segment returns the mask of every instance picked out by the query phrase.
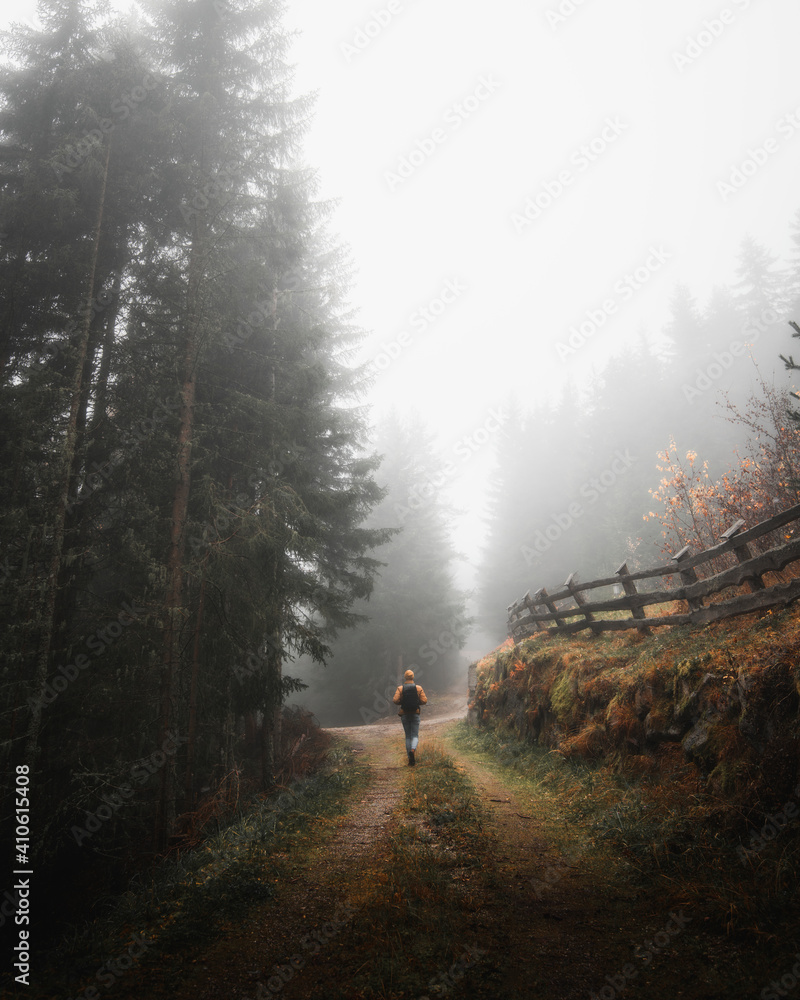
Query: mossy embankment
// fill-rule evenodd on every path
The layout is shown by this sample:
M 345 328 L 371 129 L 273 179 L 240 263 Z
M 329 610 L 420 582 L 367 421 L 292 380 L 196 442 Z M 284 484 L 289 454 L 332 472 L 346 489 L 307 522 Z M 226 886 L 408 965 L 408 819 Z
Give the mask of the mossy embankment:
M 792 608 L 759 616 L 743 616 L 704 627 L 662 628 L 650 635 L 629 632 L 579 638 L 536 635 L 515 646 L 510 641 L 478 663 L 476 688 L 471 702 L 472 716 L 479 724 L 490 720 L 511 727 L 523 738 L 571 758 L 600 759 L 624 774 L 665 778 L 676 776 L 744 818 L 781 807 L 793 794 L 799 780 L 800 720 L 800 610 Z
M 790 928 L 793 937 L 798 929 L 797 889 L 800 872 L 800 609 L 791 608 L 762 615 L 730 619 L 705 628 L 662 629 L 652 634 L 570 638 L 539 635 L 514 646 L 508 643 L 480 661 L 470 715 L 480 733 L 494 742 L 498 757 L 524 775 L 545 756 L 581 770 L 581 792 L 574 797 L 575 818 L 639 870 L 642 886 L 660 884 L 670 898 L 703 913 L 708 925 L 729 940 L 778 946 Z

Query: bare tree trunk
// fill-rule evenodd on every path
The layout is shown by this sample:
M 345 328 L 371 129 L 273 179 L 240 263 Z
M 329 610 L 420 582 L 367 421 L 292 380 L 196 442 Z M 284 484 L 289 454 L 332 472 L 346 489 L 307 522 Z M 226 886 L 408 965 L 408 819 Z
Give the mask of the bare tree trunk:
M 267 709 L 262 713 L 261 732 L 261 772 L 262 786 L 266 791 L 273 787 L 275 782 L 274 769 L 274 747 L 272 737 L 272 727 L 269 713 Z
M 272 647 L 271 660 L 275 661 L 273 669 L 276 694 L 276 702 L 273 713 L 272 726 L 273 760 L 275 765 L 280 761 L 281 753 L 282 727 L 282 658 L 279 650 L 280 644 L 276 641 Z M 276 634 L 275 639 L 279 638 Z
M 196 386 L 196 371 L 199 354 L 199 293 L 203 271 L 202 253 L 204 246 L 200 225 L 196 223 L 190 258 L 184 345 L 181 378 L 179 424 L 176 461 L 176 479 L 173 494 L 169 549 L 167 559 L 167 582 L 163 612 L 164 630 L 160 694 L 159 745 L 163 745 L 169 737 L 181 658 L 179 641 L 183 622 L 184 584 L 184 556 L 191 481 L 191 464 Z M 155 846 L 158 851 L 165 846 L 175 818 L 175 758 L 170 756 L 162 769 L 154 833 Z
M 85 510 L 78 502 L 84 494 L 79 495 L 83 483 L 91 484 L 92 471 L 90 462 L 99 460 L 100 452 L 94 438 L 98 404 L 102 396 L 104 408 L 110 365 L 110 352 L 109 341 L 113 342 L 117 309 L 107 318 L 105 331 L 102 322 L 95 314 L 96 295 L 92 301 L 92 319 L 83 372 L 81 394 L 76 425 L 76 444 L 71 475 L 73 491 L 65 520 L 64 550 L 69 557 L 70 551 L 86 554 L 90 550 L 92 530 L 85 516 Z M 70 586 L 62 587 L 62 593 L 57 604 L 56 616 L 60 621 L 69 620 L 77 607 L 78 591 Z M 96 356 L 102 347 L 100 369 L 96 378 L 92 378 Z M 116 274 L 115 287 L 118 296 L 121 275 Z M 94 414 L 89 418 L 90 404 L 93 404 Z
M 262 753 L 261 757 L 262 769 L 262 783 L 265 790 L 275 785 L 276 769 L 280 756 L 282 725 L 282 659 L 280 651 L 279 632 L 270 637 L 266 660 L 267 682 L 267 701 L 264 709 L 261 729 L 262 733 Z
M 185 808 L 190 809 L 194 807 L 193 794 L 194 764 L 196 745 L 197 707 L 197 695 L 199 678 L 200 650 L 206 583 L 206 558 L 203 564 L 198 609 L 196 619 L 192 663 L 187 742 L 187 750 L 185 780 L 184 788 L 185 792 Z
M 95 295 L 95 281 L 111 151 L 111 137 L 109 137 L 93 236 L 93 245 L 86 290 L 86 307 L 76 347 L 73 380 L 70 392 L 70 410 L 62 452 L 57 505 L 54 514 L 52 549 L 45 586 L 41 615 L 42 642 L 39 650 L 32 686 L 38 697 L 33 699 L 27 734 L 26 758 L 31 765 L 38 754 L 42 710 L 53 642 L 59 578 L 62 566 L 66 520 L 73 466 L 78 440 L 78 419 L 81 403 L 84 372 L 87 359 L 92 317 L 92 305 Z
M 91 439 L 87 461 L 95 461 L 99 459 L 96 449 L 96 437 L 106 417 L 106 410 L 108 390 L 108 383 L 116 335 L 116 325 L 121 305 L 120 301 L 123 272 L 127 266 L 127 262 L 119 265 L 114 274 L 114 281 L 111 304 L 107 307 L 108 311 L 105 333 L 101 347 L 102 353 L 96 383 L 96 393 L 89 433 Z

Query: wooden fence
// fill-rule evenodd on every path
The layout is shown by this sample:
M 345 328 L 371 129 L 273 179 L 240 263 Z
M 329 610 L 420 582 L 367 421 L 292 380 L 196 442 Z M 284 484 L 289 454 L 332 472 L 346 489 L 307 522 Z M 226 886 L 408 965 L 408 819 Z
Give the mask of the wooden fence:
M 779 573 L 789 564 L 800 559 L 800 536 L 754 555 L 749 544 L 800 519 L 799 504 L 745 531 L 743 521 L 737 521 L 722 535 L 719 543 L 693 556 L 688 546 L 677 553 L 668 565 L 631 573 L 625 563 L 616 571 L 615 576 L 580 584 L 573 572 L 560 590 L 551 594 L 543 587 L 532 595 L 528 592 L 522 599 L 508 608 L 509 635 L 517 642 L 536 632 L 573 633 L 588 629 L 597 634 L 606 631 L 636 628 L 645 633 L 655 626 L 705 624 L 723 618 L 786 604 L 800 597 L 800 578 L 768 586 L 762 580 L 766 573 Z M 683 600 L 687 603 L 687 612 L 647 618 L 645 607 Z M 730 554 L 735 558 L 734 565 L 700 580 L 695 569 Z M 680 577 L 681 585 L 672 589 L 637 590 L 636 582 L 660 578 L 675 578 Z M 612 587 L 623 590 L 619 595 L 589 602 L 585 592 Z M 714 603 L 704 604 L 709 598 L 726 590 L 744 586 L 750 591 Z M 597 613 L 630 611 L 628 618 L 596 619 Z

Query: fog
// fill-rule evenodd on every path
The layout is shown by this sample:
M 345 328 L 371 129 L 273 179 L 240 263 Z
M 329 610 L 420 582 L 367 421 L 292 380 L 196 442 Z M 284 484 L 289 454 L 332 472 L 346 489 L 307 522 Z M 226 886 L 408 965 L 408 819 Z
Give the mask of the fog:
M 503 638 L 505 608 L 529 589 L 614 570 L 625 559 L 645 563 L 657 557 L 661 528 L 645 520 L 661 477 L 658 455 L 674 438 L 682 454 L 692 449 L 720 475 L 746 444 L 745 428 L 725 422 L 724 392 L 741 408 L 762 379 L 791 384 L 777 356 L 792 349 L 787 321 L 800 315 L 797 291 L 800 117 L 794 46 L 800 13 L 793 1 L 643 4 L 630 0 L 510 0 L 498 8 L 461 0 L 292 1 L 286 5 L 286 24 L 294 30 L 295 94 L 316 94 L 301 159 L 318 174 L 318 199 L 335 203 L 330 230 L 349 247 L 353 278 L 349 299 L 364 337 L 352 358 L 371 378 L 361 400 L 373 430 L 371 447 L 388 456 L 376 478 L 387 487 L 393 477 L 384 424 L 389 417 L 427 437 L 414 473 L 391 483 L 390 498 L 371 518 L 413 534 L 414 518 L 437 521 L 444 609 L 427 636 L 414 630 L 402 654 L 407 664 L 449 627 L 459 606 L 475 627 L 454 630 L 467 645 L 436 682 L 457 681 L 465 664 Z M 13 18 L 32 17 L 33 4 L 18 4 Z M 375 616 L 385 578 L 364 614 Z M 413 562 L 401 590 L 419 582 Z M 388 668 L 397 673 L 399 645 Z
M 800 502 L 800 395 L 781 356 L 800 352 L 800 93 L 797 88 L 798 0 L 644 3 L 631 0 L 336 0 L 41 0 L 42 28 L 7 32 L 0 86 L 0 370 L 0 617 L 2 753 L 16 786 L 16 807 L 0 817 L 0 839 L 13 843 L 19 918 L 37 917 L 18 931 L 16 980 L 40 996 L 75 995 L 113 965 L 130 976 L 119 995 L 135 995 L 138 974 L 162 991 L 214 979 L 201 950 L 214 943 L 219 982 L 237 994 L 274 982 L 294 932 L 327 925 L 324 896 L 279 883 L 366 782 L 366 770 L 317 728 L 393 723 L 363 738 L 372 804 L 351 817 L 365 852 L 401 793 L 402 730 L 392 696 L 408 669 L 429 697 L 422 755 L 432 808 L 405 832 L 447 868 L 465 842 L 468 777 L 429 754 L 427 721 L 465 708 L 469 666 L 508 641 L 508 610 L 528 592 L 559 592 L 568 578 L 631 590 L 630 574 L 664 565 L 680 549 L 711 547 L 733 524 L 750 526 Z M 732 837 L 794 783 L 783 729 L 761 755 L 781 765 L 780 784 L 752 784 L 754 737 L 726 713 L 723 743 L 706 733 L 683 746 L 700 771 L 721 751 L 709 781 L 714 816 Z M 235 946 L 240 978 L 215 943 L 234 936 L 248 906 L 269 921 L 268 898 L 295 915 L 269 957 Z M 671 753 L 649 760 L 645 743 L 665 738 L 656 700 L 626 774 L 687 791 L 696 781 Z M 722 580 L 756 586 L 796 551 L 790 543 L 774 561 L 749 559 Z M 352 881 L 366 929 L 386 910 L 371 864 L 361 866 L 378 895 Z M 134 929 L 156 947 L 136 974 L 121 962 Z M 469 874 L 452 883 L 480 934 Z M 784 692 L 766 677 L 748 718 Z M 32 0 L 18 0 L 1 18 L 35 22 Z M 755 669 L 771 641 L 764 630 L 743 653 Z M 624 739 L 640 724 L 625 706 L 612 728 Z M 719 895 L 716 928 L 732 931 L 733 910 Z M 439 946 L 419 955 L 453 955 L 450 918 Z M 609 826 L 590 809 L 577 839 Z M 646 599 L 671 611 L 679 603 L 654 585 Z M 748 557 L 752 535 L 731 541 L 730 559 Z M 733 687 L 738 667 L 719 660 L 721 682 Z M 553 794 L 574 794 L 555 769 Z M 429 898 L 401 886 L 393 901 Z M 666 798 L 669 843 L 679 825 Z M 792 536 L 790 519 L 769 533 Z
M 334 227 L 351 246 L 356 272 L 353 300 L 369 335 L 359 355 L 375 376 L 367 398 L 377 420 L 390 409 L 418 417 L 434 437 L 440 460 L 427 492 L 450 506 L 449 523 L 459 557 L 452 563 L 457 585 L 473 595 L 468 606 L 487 630 L 473 631 L 464 655 L 476 658 L 502 637 L 505 608 L 530 588 L 559 584 L 573 570 L 585 578 L 615 569 L 624 559 L 657 560 L 660 528 L 643 521 L 659 482 L 658 455 L 674 436 L 683 450 L 695 449 L 717 475 L 727 469 L 748 435 L 725 422 L 724 392 L 742 407 L 760 378 L 790 384 L 777 355 L 792 349 L 787 320 L 797 315 L 797 176 L 800 163 L 800 108 L 792 51 L 800 14 L 791 2 L 646 5 L 618 0 L 605 3 L 544 0 L 487 7 L 472 3 L 293 3 L 288 15 L 301 33 L 295 45 L 299 89 L 318 89 L 317 109 L 306 146 L 307 161 L 318 168 L 322 195 L 340 199 Z M 699 324 L 683 323 L 673 298 L 681 285 L 694 297 Z M 777 279 L 768 291 L 744 241 L 751 236 Z M 507 494 L 502 501 L 490 497 L 493 482 Z

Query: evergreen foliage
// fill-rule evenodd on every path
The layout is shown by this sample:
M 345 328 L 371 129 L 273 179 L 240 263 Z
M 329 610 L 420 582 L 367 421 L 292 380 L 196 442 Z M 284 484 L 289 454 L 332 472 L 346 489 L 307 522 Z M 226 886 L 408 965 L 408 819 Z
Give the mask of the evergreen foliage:
M 284 663 L 302 654 L 323 661 L 335 634 L 358 620 L 354 605 L 369 596 L 377 562 L 371 551 L 389 535 L 368 516 L 381 497 L 356 391 L 361 375 L 348 360 L 360 337 L 346 305 L 347 262 L 325 226 L 329 208 L 316 200 L 314 175 L 299 160 L 309 102 L 293 98 L 281 4 L 249 0 L 152 3 L 128 25 L 79 0 L 49 0 L 41 6 L 44 26 L 6 36 L 12 56 L 0 80 L 0 230 L 1 418 L 9 433 L 0 447 L 4 470 L 0 498 L 5 563 L 2 576 L 4 764 L 27 762 L 34 766 L 39 860 L 72 858 L 76 872 L 94 856 L 125 857 L 136 843 L 162 850 L 176 831 L 178 817 L 242 765 L 242 734 L 254 735 L 244 775 L 257 787 L 272 784 L 281 704 L 300 682 L 284 674 Z
M 584 394 L 572 389 L 550 406 L 539 404 L 528 413 L 520 405 L 511 429 L 499 443 L 490 491 L 487 541 L 480 571 L 477 618 L 489 637 L 499 643 L 506 637 L 506 607 L 543 586 L 558 590 L 572 572 L 584 580 L 612 576 L 624 561 L 632 571 L 662 561 L 662 538 L 649 514 L 661 487 L 660 453 L 698 456 L 712 480 L 727 474 L 733 483 L 740 457 L 751 454 L 753 430 L 745 415 L 759 399 L 766 411 L 780 392 L 770 388 L 773 369 L 783 346 L 792 306 L 797 300 L 797 259 L 782 271 L 766 249 L 749 236 L 743 239 L 733 288 L 716 287 L 704 308 L 698 304 L 688 286 L 674 288 L 670 317 L 661 332 L 662 349 L 657 353 L 645 337 L 608 360 L 595 375 Z M 792 358 L 781 355 L 787 369 L 797 368 Z
M 372 594 L 356 606 L 364 621 L 357 630 L 341 635 L 333 645 L 333 655 L 324 671 L 312 671 L 312 688 L 307 694 L 324 724 L 349 725 L 368 723 L 397 710 L 390 703 L 404 670 L 411 669 L 426 690 L 444 691 L 454 680 L 461 681 L 455 670 L 471 624 L 466 612 L 466 595 L 454 585 L 452 565 L 456 555 L 447 527 L 452 512 L 434 487 L 442 467 L 429 432 L 417 421 L 405 422 L 393 414 L 377 429 L 375 446 L 384 457 L 378 476 L 386 494 L 371 515 L 369 523 L 388 526 L 391 536 L 373 555 L 382 562 Z

